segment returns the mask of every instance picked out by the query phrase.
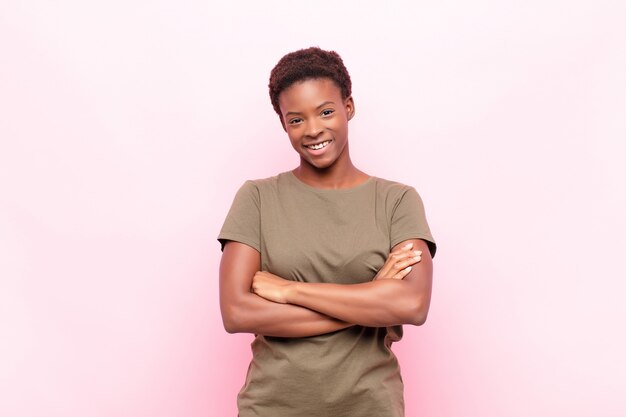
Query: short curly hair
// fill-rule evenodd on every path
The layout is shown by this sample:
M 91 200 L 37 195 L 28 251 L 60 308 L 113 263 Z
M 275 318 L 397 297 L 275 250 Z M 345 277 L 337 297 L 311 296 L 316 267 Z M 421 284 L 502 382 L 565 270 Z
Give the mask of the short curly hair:
M 287 54 L 281 58 L 271 72 L 269 83 L 269 93 L 272 105 L 277 114 L 281 116 L 278 99 L 280 94 L 286 89 L 295 83 L 309 79 L 326 78 L 331 79 L 341 90 L 342 98 L 345 99 L 351 95 L 351 80 L 348 72 L 339 54 L 334 51 L 327 51 L 323 50 L 318 47 L 310 47 L 305 49 L 301 49 Z

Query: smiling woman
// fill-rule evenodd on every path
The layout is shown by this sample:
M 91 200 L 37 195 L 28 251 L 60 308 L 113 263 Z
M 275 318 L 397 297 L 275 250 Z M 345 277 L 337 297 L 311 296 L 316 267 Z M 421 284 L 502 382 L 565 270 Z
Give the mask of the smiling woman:
M 252 361 L 237 400 L 239 416 L 361 416 L 404 417 L 403 383 L 398 362 L 390 346 L 402 338 L 402 324 L 421 325 L 427 319 L 432 283 L 432 259 L 437 248 L 427 223 L 422 201 L 413 187 L 367 174 L 354 167 L 349 154 L 348 123 L 355 115 L 350 78 L 338 53 L 309 48 L 285 55 L 272 71 L 270 79 L 270 98 L 294 149 L 300 156 L 300 166 L 269 178 L 245 181 L 237 193 L 218 238 L 223 251 L 220 267 L 220 305 L 225 329 L 229 332 L 254 333 Z
M 325 168 L 333 165 L 341 167 L 352 165 L 344 163 L 350 160 L 347 144 L 348 138 L 348 122 L 354 115 L 355 111 L 352 97 L 342 98 L 340 90 L 332 80 L 326 78 L 305 80 L 295 83 L 283 91 L 279 98 L 280 108 L 283 113 L 281 120 L 294 148 L 307 164 L 318 169 Z M 335 160 L 340 163 L 334 165 Z

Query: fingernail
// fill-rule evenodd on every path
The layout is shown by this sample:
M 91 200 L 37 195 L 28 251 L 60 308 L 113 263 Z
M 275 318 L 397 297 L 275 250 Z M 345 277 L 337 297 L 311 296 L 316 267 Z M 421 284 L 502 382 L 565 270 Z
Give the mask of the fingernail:
M 420 261 L 421 259 L 421 257 L 419 256 L 417 256 L 413 258 L 415 261 Z
M 405 249 L 409 248 L 413 246 L 413 243 L 411 242 L 409 243 L 404 246 L 403 245 L 403 249 Z
M 412 266 L 407 266 L 409 267 L 405 268 L 405 271 L 410 271 L 412 268 Z

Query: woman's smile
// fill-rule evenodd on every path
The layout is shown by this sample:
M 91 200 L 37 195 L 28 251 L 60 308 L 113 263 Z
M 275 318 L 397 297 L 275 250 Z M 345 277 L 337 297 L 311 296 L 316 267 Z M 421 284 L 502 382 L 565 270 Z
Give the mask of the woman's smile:
M 325 141 L 316 143 L 317 144 L 306 145 L 304 146 L 311 155 L 317 156 L 321 155 L 326 152 L 326 151 L 329 146 L 333 141 L 334 140 L 330 139 Z

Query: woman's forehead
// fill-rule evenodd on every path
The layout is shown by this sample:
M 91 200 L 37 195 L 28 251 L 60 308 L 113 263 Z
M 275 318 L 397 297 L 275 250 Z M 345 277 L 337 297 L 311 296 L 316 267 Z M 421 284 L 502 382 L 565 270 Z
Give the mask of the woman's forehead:
M 341 93 L 341 89 L 336 85 L 334 81 L 328 78 L 315 78 L 313 79 L 307 79 L 294 83 L 282 92 L 279 97 L 279 103 L 281 107 L 299 105 L 303 106 L 316 105 L 326 101 L 331 101 L 338 103 L 342 101 Z

